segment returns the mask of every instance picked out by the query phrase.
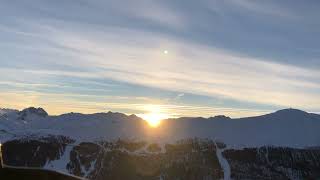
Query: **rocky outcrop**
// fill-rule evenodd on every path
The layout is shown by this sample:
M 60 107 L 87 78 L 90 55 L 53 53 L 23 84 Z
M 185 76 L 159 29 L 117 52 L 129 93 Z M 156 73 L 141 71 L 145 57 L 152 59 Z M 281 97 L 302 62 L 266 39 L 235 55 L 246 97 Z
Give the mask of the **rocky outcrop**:
M 70 145 L 73 141 L 64 137 L 52 137 L 28 140 L 25 139 L 9 141 L 4 144 L 4 158 L 6 164 L 15 166 L 38 167 L 48 168 L 47 163 L 63 159 L 64 153 L 68 153 L 68 157 L 67 162 L 61 162 L 57 164 L 63 164 L 68 173 L 82 177 L 99 180 L 106 179 L 157 179 L 161 177 L 165 179 L 221 179 L 224 175 L 216 155 L 216 148 L 214 142 L 210 140 L 189 139 L 180 141 L 172 144 L 161 145 L 153 143 L 119 140 L 111 142 L 104 141 L 98 142 L 84 142 L 72 147 Z M 66 146 L 71 147 L 71 152 L 66 152 Z
M 64 152 L 67 145 L 74 141 L 64 136 L 49 136 L 47 137 L 42 137 L 38 138 L 34 137 L 27 137 L 10 141 L 5 142 L 2 146 L 3 162 L 7 165 L 15 166 L 36 167 L 42 167 L 49 161 L 57 160 L 61 157 Z
M 18 112 L 19 118 L 19 119 L 24 120 L 28 119 L 28 116 L 31 116 L 32 119 L 34 115 L 35 116 L 42 118 L 49 116 L 48 115 L 48 114 L 45 110 L 41 108 L 30 107 L 28 108 L 21 110 L 23 111 Z
M 231 177 L 234 179 L 302 179 L 315 179 L 320 177 L 320 149 L 315 148 L 313 149 L 296 149 L 292 148 L 272 147 L 263 147 L 259 148 L 247 148 L 239 150 L 227 150 L 223 153 L 230 165 L 231 169 Z
M 159 144 L 152 142 L 122 140 L 110 141 L 84 142 L 74 145 L 74 141 L 64 136 L 49 136 L 40 138 L 30 137 L 6 142 L 2 147 L 4 160 L 5 164 L 14 166 L 39 167 L 66 172 L 70 174 L 95 180 L 116 179 L 142 179 L 149 180 L 161 178 L 170 180 L 173 179 L 223 179 L 225 174 L 231 175 L 231 179 L 314 179 L 320 176 L 320 148 L 308 148 L 302 149 L 279 147 L 246 148 L 242 149 L 229 149 L 222 143 L 207 139 L 186 139 L 168 144 Z

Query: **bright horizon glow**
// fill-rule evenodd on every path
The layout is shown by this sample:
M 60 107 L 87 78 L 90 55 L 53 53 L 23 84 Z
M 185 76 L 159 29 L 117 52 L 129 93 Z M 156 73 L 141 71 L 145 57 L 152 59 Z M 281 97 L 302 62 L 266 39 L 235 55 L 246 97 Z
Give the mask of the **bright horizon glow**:
M 153 127 L 158 127 L 161 123 L 161 122 L 164 118 L 165 120 L 167 116 L 163 114 L 152 113 L 148 113 L 150 114 L 141 115 L 142 118 L 147 121 L 150 126 Z
M 148 122 L 149 126 L 154 128 L 159 126 L 161 123 L 161 121 L 170 117 L 169 115 L 163 112 L 164 111 L 161 107 L 160 105 L 152 105 L 148 104 L 150 105 L 145 105 L 144 109 L 149 113 L 137 115 L 139 116 Z

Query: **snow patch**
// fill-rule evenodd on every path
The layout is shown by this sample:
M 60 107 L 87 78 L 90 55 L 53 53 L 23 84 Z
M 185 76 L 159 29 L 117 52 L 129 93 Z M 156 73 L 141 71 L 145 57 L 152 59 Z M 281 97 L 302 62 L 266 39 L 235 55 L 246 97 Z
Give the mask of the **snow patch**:
M 70 152 L 72 151 L 73 147 L 74 146 L 68 145 L 67 145 L 63 154 L 59 159 L 51 161 L 48 161 L 46 165 L 45 164 L 44 169 L 55 170 L 57 170 L 64 173 L 69 173 L 66 167 L 70 160 Z
M 215 141 L 216 153 L 216 155 L 221 166 L 223 170 L 224 174 L 224 180 L 231 180 L 231 171 L 230 166 L 227 160 L 223 155 L 224 154 L 222 154 L 225 149 L 224 147 L 224 149 L 220 149 L 216 143 Z

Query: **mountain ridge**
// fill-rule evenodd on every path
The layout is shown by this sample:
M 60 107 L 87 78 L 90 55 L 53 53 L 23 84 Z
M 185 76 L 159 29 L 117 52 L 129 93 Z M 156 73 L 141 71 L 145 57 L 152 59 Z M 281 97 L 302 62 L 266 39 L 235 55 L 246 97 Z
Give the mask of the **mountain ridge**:
M 128 139 L 139 139 L 162 142 L 175 141 L 180 139 L 197 137 L 202 138 L 217 139 L 229 145 L 236 146 L 253 146 L 274 145 L 294 147 L 301 146 L 320 146 L 320 135 L 317 130 L 320 129 L 320 115 L 309 113 L 296 109 L 284 109 L 271 113 L 259 116 L 240 118 L 232 118 L 222 115 L 207 118 L 199 117 L 186 117 L 166 119 L 162 121 L 159 127 L 155 128 L 149 127 L 148 123 L 141 118 L 135 115 L 127 115 L 122 113 L 114 112 L 86 114 L 76 113 L 68 113 L 56 116 L 50 116 L 44 109 L 31 107 L 20 111 L 11 110 L 1 114 L 0 121 L 0 131 L 3 135 L 0 136 L 0 141 L 5 141 L 12 138 L 2 132 L 10 132 L 16 136 L 23 136 L 27 134 L 45 134 L 63 135 L 77 139 L 80 141 L 84 140 L 111 139 L 123 138 Z
M 207 118 L 199 117 L 185 117 L 163 120 L 158 128 L 151 128 L 147 122 L 137 116 L 111 112 L 90 114 L 68 113 L 57 116 L 45 116 L 44 110 L 40 108 L 32 108 L 27 110 L 17 111 L 11 110 L 1 114 L 0 119 L 0 141 L 3 145 L 4 158 L 6 165 L 36 167 L 60 172 L 90 179 L 142 179 L 157 179 L 161 176 L 165 179 L 223 179 L 312 179 L 319 176 L 320 144 L 320 115 L 309 113 L 294 109 L 286 109 L 259 116 L 234 119 L 221 115 Z M 21 116 L 26 117 L 22 121 Z
M 69 114 L 78 114 L 85 115 L 104 114 L 119 114 L 129 116 L 134 116 L 139 117 L 135 114 L 130 114 L 130 115 L 123 113 L 119 112 L 115 112 L 111 111 L 105 112 L 85 113 L 75 112 L 64 113 L 56 115 L 50 115 L 44 108 L 40 107 L 35 107 L 31 106 L 20 110 L 8 108 L 0 108 L 0 114 L 4 114 L 9 112 L 21 112 L 19 113 L 26 112 L 40 112 L 44 114 L 46 114 L 46 116 L 61 116 Z M 273 114 L 292 113 L 299 114 L 297 113 L 304 114 L 320 115 L 320 114 L 316 113 L 309 113 L 309 112 L 294 108 L 283 108 L 285 109 L 276 110 L 276 111 L 261 115 L 255 116 L 240 117 L 232 118 L 223 114 L 220 114 L 208 117 L 198 116 L 185 116 L 174 118 L 168 118 L 170 119 L 189 118 L 197 118 L 212 119 L 219 118 L 238 119 L 248 118 L 257 117 Z

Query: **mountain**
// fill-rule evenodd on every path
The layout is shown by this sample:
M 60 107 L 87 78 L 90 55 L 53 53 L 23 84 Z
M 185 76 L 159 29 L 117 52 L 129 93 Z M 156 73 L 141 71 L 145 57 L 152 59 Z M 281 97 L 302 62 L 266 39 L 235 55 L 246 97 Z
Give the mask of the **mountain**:
M 158 129 L 150 129 L 145 121 L 134 115 L 128 116 L 124 114 L 111 112 L 90 114 L 70 113 L 57 116 L 50 116 L 41 108 L 28 108 L 21 111 L 13 111 L 15 110 L 4 111 L 0 117 L 0 132 L 11 132 L 7 134 L 3 133 L 0 139 L 2 142 L 13 137 L 25 136 L 29 134 L 56 135 L 63 135 L 80 141 L 87 140 L 91 141 L 93 140 L 106 139 L 110 140 L 120 138 L 128 139 L 147 140 L 162 142 L 174 142 L 178 140 L 192 137 L 216 139 L 223 142 L 229 146 L 262 146 L 269 145 L 295 147 L 316 146 L 320 146 L 320 133 L 318 133 L 320 126 L 320 115 L 309 113 L 294 109 L 286 109 L 262 116 L 234 119 L 223 116 L 219 116 L 208 118 L 181 118 L 164 120 Z
M 320 123 L 320 115 L 308 113 L 306 112 L 294 109 L 285 109 L 270 114 L 254 117 L 236 119 L 232 119 L 221 116 L 205 119 L 207 118 L 180 118 L 174 121 L 168 121 L 168 127 L 173 131 L 167 130 L 165 132 L 170 132 L 179 138 L 190 137 L 196 137 L 216 139 L 222 141 L 230 146 L 263 146 L 267 145 L 295 147 L 316 146 L 320 144 L 320 135 L 319 131 Z
M 151 128 L 146 122 L 137 116 L 111 112 L 90 114 L 70 113 L 57 116 L 50 116 L 43 108 L 28 108 L 21 111 L 1 109 L 0 114 L 0 140 L 3 144 L 2 148 L 4 163 L 8 165 L 44 168 L 91 179 L 222 179 L 303 179 L 320 177 L 320 132 L 320 115 L 309 113 L 294 109 L 286 109 L 260 116 L 234 119 L 224 116 L 217 116 L 209 118 L 197 118 L 187 117 L 164 120 L 158 128 Z

